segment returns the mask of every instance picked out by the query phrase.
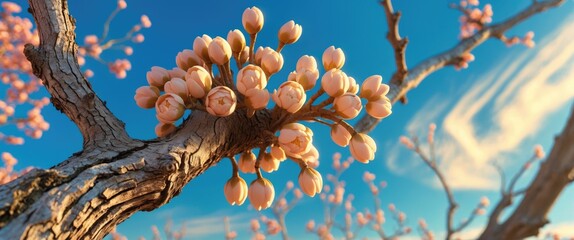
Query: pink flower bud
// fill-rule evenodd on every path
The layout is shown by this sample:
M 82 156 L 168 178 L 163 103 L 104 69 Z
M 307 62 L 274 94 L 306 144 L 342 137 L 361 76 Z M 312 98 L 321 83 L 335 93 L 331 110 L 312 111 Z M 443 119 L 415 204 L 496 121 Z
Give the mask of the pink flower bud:
M 355 94 L 356 95 L 359 91 L 359 86 L 356 81 L 353 77 L 348 77 L 349 83 L 349 89 L 346 91 L 349 93 Z
M 238 162 L 238 166 L 239 170 L 245 173 L 255 173 L 255 169 L 256 157 L 250 150 L 249 152 L 245 152 L 240 155 L 240 158 Z
M 155 107 L 155 104 L 160 94 L 159 90 L 155 87 L 151 86 L 142 86 L 137 89 L 135 94 L 134 99 L 135 100 L 137 105 L 142 108 L 147 109 Z
M 301 159 L 310 167 L 313 168 L 317 168 L 319 165 L 319 153 L 315 146 L 311 145 L 311 147 L 309 151 L 308 152 L 301 155 Z
M 158 137 L 164 137 L 173 132 L 176 130 L 176 126 L 175 125 L 170 123 L 168 124 L 160 122 L 160 123 L 157 124 L 155 128 L 155 132 Z
M 337 97 L 342 95 L 348 91 L 349 85 L 349 81 L 347 75 L 339 69 L 331 69 L 323 75 L 321 81 L 321 85 L 323 89 L 329 96 L 333 97 Z
M 480 204 L 482 207 L 486 207 L 489 206 L 490 202 L 488 198 L 484 196 L 483 197 L 482 196 L 480 200 Z
M 278 35 L 279 41 L 285 44 L 290 44 L 294 43 L 298 40 L 302 33 L 302 27 L 298 24 L 294 24 L 296 23 L 292 20 L 283 25 L 280 29 Z
M 237 100 L 236 96 L 233 90 L 225 86 L 217 86 L 209 91 L 205 101 L 206 109 L 209 113 L 215 116 L 223 117 L 231 115 L 235 111 Z
M 218 65 L 223 65 L 230 61 L 232 54 L 231 48 L 229 44 L 225 39 L 220 37 L 217 37 L 213 39 L 209 45 L 208 50 L 209 57 L 213 63 L 217 64 Z
M 194 66 L 203 66 L 204 63 L 202 59 L 192 50 L 191 50 L 186 49 L 181 52 L 178 53 L 176 57 L 176 64 L 181 70 L 186 71 L 190 68 Z
M 343 52 L 340 48 L 335 49 L 335 46 L 331 46 L 325 50 L 322 56 L 323 64 L 324 67 L 326 71 L 328 71 L 335 68 L 337 69 L 341 69 L 345 62 L 345 56 Z
M 260 58 L 260 65 L 262 69 L 263 69 L 267 76 L 271 76 L 273 74 L 278 72 L 282 69 L 284 62 L 282 55 L 271 48 L 267 47 L 263 50 L 259 52 L 259 48 L 258 51 Z M 256 58 L 259 58 L 257 55 Z
M 198 66 L 194 66 L 189 68 L 185 76 L 186 83 L 190 94 L 193 98 L 199 99 L 204 97 L 211 89 L 212 85 L 212 79 L 210 74 L 205 68 Z
M 146 15 L 142 15 L 140 19 L 140 21 L 143 27 L 146 28 L 150 28 L 152 24 L 148 16 Z
M 1 3 L 2 7 L 7 14 L 14 13 L 20 13 L 21 11 L 21 7 L 17 4 L 12 2 L 8 2 L 6 1 Z
M 365 134 L 361 133 L 357 133 L 357 134 L 353 136 L 350 142 L 350 147 L 351 155 L 358 161 L 363 163 L 367 163 L 374 159 L 377 147 L 373 139 L 369 136 Z
M 156 116 L 159 121 L 163 123 L 173 123 L 182 117 L 184 113 L 185 109 L 185 105 L 183 99 L 177 95 L 172 93 L 166 93 L 158 98 L 156 105 Z
M 319 73 L 317 70 L 313 71 L 311 71 L 303 69 L 297 73 L 295 77 L 295 81 L 301 84 L 306 91 L 307 91 L 315 87 L 317 81 L 319 77 Z
M 373 117 L 379 119 L 385 118 L 385 117 L 389 116 L 392 112 L 392 105 L 390 101 L 387 97 L 384 97 L 374 101 L 369 101 L 366 105 L 366 109 L 368 114 Z
M 365 171 L 363 176 L 363 180 L 368 183 L 369 182 L 373 182 L 375 179 L 376 178 L 375 174 L 371 173 L 367 171 Z
M 362 109 L 361 101 L 359 97 L 350 93 L 346 93 L 341 96 L 335 98 L 333 105 L 333 107 L 338 115 L 345 119 L 350 119 L 355 118 L 359 114 Z
M 249 107 L 250 109 L 257 110 L 261 109 L 266 108 L 270 98 L 270 95 L 267 89 L 259 89 L 253 88 L 255 89 L 250 89 L 246 91 L 245 97 L 245 105 Z
M 145 39 L 144 35 L 142 34 L 138 34 L 136 35 L 132 38 L 132 41 L 135 43 L 142 43 Z
M 288 81 L 280 85 L 279 90 L 275 90 L 272 96 L 273 99 L 278 106 L 286 110 L 291 113 L 295 113 L 302 107 L 305 102 L 306 98 L 305 89 L 298 82 Z
M 98 37 L 95 35 L 88 35 L 84 37 L 84 44 L 87 45 L 93 45 L 98 43 Z
M 127 4 L 126 1 L 122 0 L 118 0 L 117 6 L 119 9 L 123 9 L 127 8 Z
M 188 90 L 186 83 L 187 82 L 180 78 L 173 78 L 164 85 L 164 89 L 166 93 L 173 93 L 179 96 L 183 99 L 186 104 L 190 101 Z
M 250 34 L 255 34 L 259 32 L 262 28 L 264 24 L 264 17 L 262 13 L 259 8 L 255 7 L 251 7 L 253 8 L 248 8 L 243 12 L 242 19 L 242 23 L 246 31 Z
M 168 70 L 168 71 L 170 78 L 176 78 L 185 79 L 186 71 L 183 70 L 177 67 Z
M 166 82 L 170 80 L 169 72 L 165 69 L 161 67 L 159 67 L 155 66 L 151 68 L 151 71 L 148 71 L 146 75 L 149 85 L 152 86 L 156 87 L 160 90 L 163 91 L 164 85 Z
M 306 225 L 306 227 L 307 231 L 311 232 L 314 231 L 315 225 L 315 221 L 313 220 L 309 220 L 309 221 Z
M 237 75 L 237 90 L 241 93 L 245 95 L 248 89 L 264 89 L 267 84 L 267 78 L 264 72 L 259 66 L 250 64 L 242 68 Z
M 258 178 L 252 182 L 249 187 L 248 196 L 252 206 L 259 211 L 266 208 L 270 207 L 273 201 L 275 194 L 274 188 L 271 182 L 264 178 Z
M 229 32 L 227 36 L 227 40 L 230 45 L 231 48 L 233 53 L 239 53 L 243 51 L 243 50 L 246 46 L 246 42 L 245 38 L 243 34 L 240 30 L 236 29 L 234 30 Z
M 314 169 L 309 167 L 308 167 L 301 169 L 298 180 L 301 188 L 304 193 L 311 197 L 314 197 L 316 193 L 320 193 L 323 187 L 323 181 L 320 173 Z
M 313 132 L 307 127 L 301 124 L 297 123 L 291 123 L 283 126 L 283 127 L 280 131 L 279 137 L 278 139 L 280 147 L 284 150 L 286 155 L 298 158 L 303 154 L 307 153 L 311 149 Z
M 249 53 L 250 49 L 249 46 L 246 46 L 240 54 L 240 58 L 239 60 L 241 64 L 242 64 L 246 63 L 249 59 Z
M 534 149 L 534 156 L 539 159 L 541 159 L 545 157 L 545 153 L 541 145 L 536 145 Z
M 262 152 L 262 158 L 260 162 L 260 165 L 261 169 L 269 173 L 278 170 L 280 163 L 280 161 L 279 160 L 274 158 L 273 156 L 266 152 Z
M 124 53 L 129 56 L 133 54 L 133 48 L 128 46 L 127 46 L 123 48 Z
M 331 128 L 331 137 L 334 142 L 338 145 L 342 147 L 346 147 L 349 143 L 351 139 L 351 134 L 346 129 L 346 128 L 339 124 L 333 124 Z
M 226 183 L 224 187 L 224 194 L 226 198 L 227 201 L 232 205 L 242 205 L 245 200 L 247 197 L 248 188 L 246 183 L 244 179 L 243 179 L 237 175 L 230 178 Z
M 206 62 L 211 62 L 209 55 L 208 47 L 212 41 L 213 39 L 209 36 L 204 34 L 202 37 L 196 37 L 193 43 L 193 51 L 199 56 Z
M 409 138 L 405 136 L 401 136 L 399 139 L 399 142 L 409 149 L 413 149 L 415 148 L 414 144 Z
M 284 151 L 281 147 L 277 146 L 272 146 L 270 152 L 272 156 L 280 161 L 282 161 L 286 159 L 286 156 Z
M 389 90 L 389 86 L 381 83 L 382 79 L 383 78 L 379 75 L 374 75 L 369 77 L 363 82 L 360 97 L 364 98 L 370 101 L 374 101 L 385 96 L 388 92 Z

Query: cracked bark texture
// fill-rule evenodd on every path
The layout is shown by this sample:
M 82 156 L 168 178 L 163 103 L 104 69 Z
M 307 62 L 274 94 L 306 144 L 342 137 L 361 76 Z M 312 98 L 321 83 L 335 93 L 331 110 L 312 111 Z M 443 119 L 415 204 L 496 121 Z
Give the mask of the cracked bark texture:
M 26 45 L 25 54 L 32 63 L 35 74 L 42 79 L 51 96 L 52 103 L 78 126 L 84 138 L 83 150 L 49 170 L 35 170 L 7 184 L 0 187 L 0 239 L 101 239 L 116 225 L 138 211 L 150 211 L 166 203 L 180 192 L 184 185 L 226 156 L 232 155 L 269 143 L 265 130 L 270 130 L 271 117 L 268 111 L 259 111 L 253 118 L 247 118 L 245 112 L 239 111 L 228 118 L 218 118 L 199 111 L 192 113 L 174 134 L 161 139 L 142 141 L 130 138 L 124 128 L 124 124 L 115 117 L 93 91 L 90 85 L 82 75 L 76 60 L 76 49 L 74 27 L 74 20 L 69 14 L 66 0 L 30 0 L 30 10 L 34 16 L 40 33 L 40 46 Z

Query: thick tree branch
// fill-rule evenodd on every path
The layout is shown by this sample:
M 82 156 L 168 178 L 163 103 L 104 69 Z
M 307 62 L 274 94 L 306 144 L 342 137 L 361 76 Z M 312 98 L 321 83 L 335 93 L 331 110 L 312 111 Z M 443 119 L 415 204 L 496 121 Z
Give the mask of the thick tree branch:
M 486 27 L 472 36 L 461 40 L 457 45 L 450 49 L 432 57 L 428 58 L 409 70 L 404 80 L 400 80 L 392 78 L 390 84 L 390 91 L 387 95 L 393 104 L 405 96 L 406 93 L 416 87 L 429 75 L 436 71 L 441 69 L 446 66 L 456 63 L 461 58 L 462 54 L 475 48 L 490 38 L 500 38 L 507 30 L 537 13 L 542 12 L 550 8 L 558 6 L 566 0 L 547 0 L 545 1 L 539 1 L 535 2 L 525 9 L 503 22 Z M 356 125 L 356 130 L 360 132 L 371 132 L 380 121 L 366 114 Z
M 395 63 L 397 70 L 392 76 L 391 81 L 399 82 L 403 81 L 407 74 L 407 67 L 406 63 L 405 54 L 406 47 L 408 43 L 408 39 L 400 37 L 399 28 L 399 21 L 401 16 L 401 12 L 395 12 L 393 8 L 391 0 L 382 0 L 381 4 L 384 8 L 387 21 L 387 25 L 388 29 L 387 38 L 394 50 Z M 404 95 L 401 101 L 406 102 L 406 98 Z
M 563 190 L 574 178 L 574 136 L 574 106 L 563 132 L 555 138 L 555 143 L 548 157 L 542 164 L 534 179 L 527 189 L 523 198 L 511 216 L 502 223 L 491 221 L 479 239 L 522 239 L 531 236 L 537 235 L 541 227 L 548 223 L 547 214 Z

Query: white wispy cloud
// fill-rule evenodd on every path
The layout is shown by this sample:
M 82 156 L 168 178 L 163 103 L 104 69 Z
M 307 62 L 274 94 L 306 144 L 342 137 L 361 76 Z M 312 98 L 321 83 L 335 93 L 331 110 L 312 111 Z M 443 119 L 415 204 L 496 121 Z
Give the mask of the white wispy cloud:
M 441 166 L 454 189 L 489 189 L 497 187 L 498 177 L 488 163 L 520 148 L 525 149 L 524 141 L 533 137 L 542 130 L 552 114 L 566 107 L 574 97 L 574 37 L 574 19 L 571 18 L 553 33 L 548 35 L 536 48 L 518 53 L 513 53 L 504 60 L 497 62 L 495 68 L 467 81 L 476 82 L 460 96 L 453 96 L 449 99 L 442 96 L 434 97 L 412 118 L 407 127 L 408 132 L 426 130 L 428 123 L 442 121 L 436 133 L 443 137 L 437 147 L 437 154 L 442 161 Z M 417 165 L 410 162 L 397 162 L 398 155 L 404 154 L 404 147 L 400 152 L 395 147 L 388 157 L 387 165 L 395 172 L 402 173 Z M 426 180 L 435 179 L 430 176 Z

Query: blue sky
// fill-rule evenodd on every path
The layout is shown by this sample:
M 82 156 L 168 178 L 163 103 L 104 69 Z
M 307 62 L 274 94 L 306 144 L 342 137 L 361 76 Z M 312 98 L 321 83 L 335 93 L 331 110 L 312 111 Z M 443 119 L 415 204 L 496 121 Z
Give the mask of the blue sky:
M 499 160 L 509 174 L 513 174 L 530 155 L 534 144 L 541 144 L 549 151 L 553 136 L 562 129 L 574 96 L 573 88 L 574 46 L 568 41 L 574 38 L 574 3 L 568 0 L 563 6 L 538 15 L 512 29 L 508 34 L 521 36 L 531 30 L 535 32 L 536 47 L 531 49 L 521 46 L 507 47 L 499 41 L 490 40 L 473 51 L 476 59 L 467 70 L 457 71 L 450 67 L 431 75 L 416 89 L 409 93 L 409 105 L 394 105 L 393 114 L 382 122 L 372 134 L 379 147 L 375 160 L 368 165 L 356 164 L 341 177 L 348 183 L 347 191 L 356 195 L 355 205 L 361 209 L 374 205 L 368 187 L 361 181 L 364 170 L 377 174 L 377 180 L 385 180 L 390 184 L 382 193 L 383 206 L 393 202 L 408 215 L 408 224 L 413 227 L 421 216 L 428 221 L 430 228 L 439 234 L 443 231 L 446 202 L 432 175 L 414 155 L 397 145 L 398 136 L 414 131 L 424 137 L 428 123 L 437 122 L 438 153 L 444 157 L 442 167 L 456 189 L 455 195 L 461 204 L 456 220 L 466 218 L 481 196 L 488 196 L 494 203 L 498 198 L 496 177 L 488 166 L 488 161 Z M 306 54 L 319 58 L 326 47 L 334 45 L 345 50 L 346 62 L 343 70 L 360 81 L 373 74 L 379 74 L 388 80 L 395 69 L 391 48 L 385 38 L 386 28 L 384 12 L 376 1 L 264 1 L 170 1 L 132 0 L 111 25 L 110 36 L 120 37 L 139 21 L 140 14 L 148 14 L 153 26 L 144 30 L 145 42 L 134 46 L 134 53 L 130 58 L 133 67 L 125 80 L 116 80 L 104 66 L 88 59 L 88 66 L 96 72 L 91 84 L 111 110 L 124 121 L 131 136 L 144 139 L 155 138 L 153 131 L 156 121 L 153 111 L 140 109 L 134 104 L 133 97 L 136 88 L 146 83 L 145 74 L 151 66 L 175 67 L 175 56 L 180 50 L 192 48 L 193 39 L 203 34 L 225 36 L 230 29 L 242 29 L 241 14 L 246 7 L 258 6 L 265 14 L 265 26 L 258 40 L 258 45 L 277 47 L 276 33 L 282 24 L 292 19 L 303 26 L 303 35 L 295 45 L 287 46 L 282 53 L 285 60 L 283 71 L 273 77 L 270 88 L 276 87 L 294 67 L 299 56 Z M 136 214 L 117 228 L 132 240 L 142 235 L 151 237 L 151 224 L 162 225 L 168 217 L 179 223 L 188 222 L 201 239 L 223 236 L 222 216 L 232 216 L 232 228 L 238 231 L 241 239 L 249 238 L 246 220 L 258 215 L 246 206 L 232 207 L 225 202 L 222 189 L 231 171 L 228 160 L 222 162 L 188 184 L 180 195 L 156 211 Z M 407 50 L 407 64 L 411 67 L 426 58 L 451 47 L 458 42 L 458 12 L 448 8 L 449 1 L 395 1 L 395 9 L 404 12 L 399 31 L 410 40 Z M 52 125 L 41 140 L 26 139 L 25 146 L 0 145 L 0 151 L 9 151 L 20 160 L 20 167 L 31 165 L 46 169 L 81 149 L 81 137 L 72 122 L 50 106 L 45 109 L 45 117 Z M 77 34 L 80 42 L 86 34 L 100 34 L 106 17 L 115 7 L 116 1 L 106 0 L 97 3 L 70 1 L 70 11 L 77 21 Z M 310 238 L 300 223 L 309 219 L 322 220 L 320 199 L 305 198 L 286 218 L 292 236 Z M 328 128 L 314 125 L 315 143 L 321 154 L 320 172 L 329 173 L 331 155 L 337 151 L 348 157 L 349 151 L 331 143 Z M 574 198 L 574 190 L 570 189 L 563 194 L 549 216 L 558 228 L 574 227 L 574 207 L 567 202 Z M 495 22 L 505 19 L 528 5 L 531 1 L 498 1 L 487 2 L 493 4 Z M 279 191 L 288 179 L 296 181 L 297 165 L 285 162 L 277 173 L 267 174 Z M 119 52 L 103 54 L 103 58 L 111 59 L 123 55 Z M 471 228 L 480 227 L 486 220 L 481 216 Z M 533 174 L 532 170 L 520 184 L 526 184 Z

